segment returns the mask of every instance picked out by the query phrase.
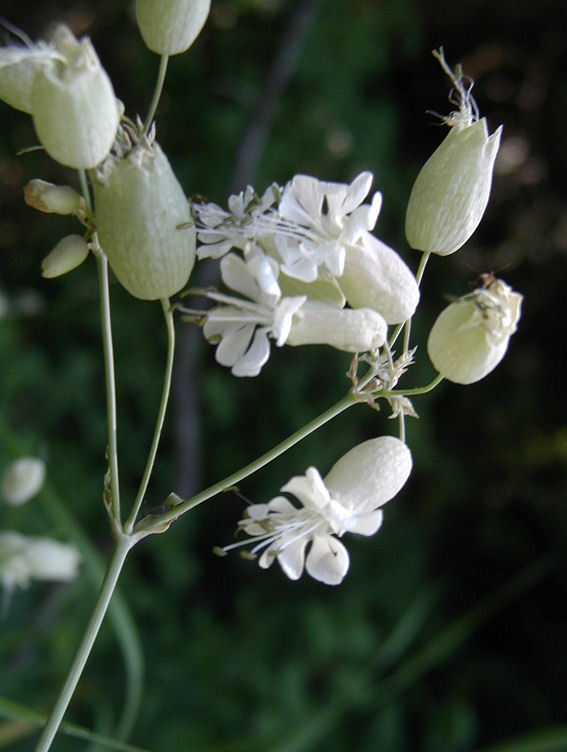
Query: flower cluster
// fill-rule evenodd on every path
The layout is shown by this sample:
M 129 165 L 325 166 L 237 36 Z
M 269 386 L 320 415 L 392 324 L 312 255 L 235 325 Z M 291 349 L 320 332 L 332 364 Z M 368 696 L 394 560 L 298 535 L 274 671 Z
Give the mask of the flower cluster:
M 369 536 L 374 535 L 381 526 L 383 518 L 382 506 L 396 495 L 406 482 L 412 467 L 411 453 L 403 442 L 391 436 L 384 436 L 369 440 L 353 448 L 338 461 L 323 480 L 315 467 L 309 467 L 303 476 L 295 476 L 280 490 L 296 497 L 301 506 L 297 507 L 284 496 L 278 496 L 267 503 L 249 505 L 245 518 L 239 522 L 239 528 L 249 536 L 249 540 L 227 546 L 217 552 L 224 553 L 239 546 L 252 544 L 251 556 L 262 551 L 259 561 L 260 568 L 267 568 L 277 559 L 284 573 L 292 580 L 298 580 L 304 569 L 315 579 L 329 585 L 339 584 L 347 573 L 349 566 L 349 554 L 340 540 L 346 532 Z
M 193 202 L 192 207 L 198 231 L 198 258 L 221 258 L 221 274 L 223 283 L 242 298 L 209 291 L 207 296 L 218 304 L 205 315 L 204 334 L 207 339 L 218 343 L 216 358 L 219 363 L 231 367 L 235 376 L 256 376 L 269 356 L 269 337 L 279 345 L 327 344 L 348 352 L 362 352 L 379 348 L 386 340 L 388 324 L 402 323 L 413 315 L 419 299 L 419 290 L 414 276 L 398 254 L 372 235 L 381 205 L 381 193 L 375 193 L 369 204 L 363 203 L 372 183 L 372 173 L 362 172 L 350 185 L 320 181 L 313 177 L 298 174 L 283 188 L 274 184 L 260 196 L 250 187 L 229 199 L 227 211 L 214 204 Z

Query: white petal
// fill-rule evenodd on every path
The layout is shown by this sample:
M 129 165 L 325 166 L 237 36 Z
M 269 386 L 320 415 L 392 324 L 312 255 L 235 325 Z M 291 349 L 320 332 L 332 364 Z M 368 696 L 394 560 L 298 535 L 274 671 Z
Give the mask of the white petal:
M 274 322 L 271 330 L 273 335 L 276 339 L 276 344 L 278 347 L 283 345 L 286 341 L 292 326 L 293 316 L 296 313 L 306 300 L 306 296 L 298 296 L 290 298 L 283 298 L 278 305 L 274 313 Z
M 264 329 L 258 329 L 255 334 L 251 345 L 244 355 L 239 361 L 235 363 L 231 371 L 234 376 L 245 377 L 252 377 L 258 375 L 263 365 L 267 362 L 270 352 L 270 346 L 269 339 Z
M 382 436 L 362 443 L 352 449 L 336 462 L 324 481 L 332 497 L 358 514 L 376 509 L 394 497 L 404 485 L 411 471 L 412 461 L 410 450 L 403 442 L 393 436 Z
M 294 495 L 305 507 L 321 509 L 325 507 L 330 501 L 330 495 L 318 471 L 315 467 L 309 467 L 303 476 L 293 476 L 280 490 Z
M 316 536 L 313 540 L 311 548 L 307 556 L 305 564 L 306 571 L 315 579 L 325 584 L 334 585 L 338 584 L 342 581 L 348 570 L 349 566 L 349 555 L 342 543 L 332 536 Z
M 278 208 L 281 215 L 287 219 L 308 227 L 319 220 L 324 194 L 319 181 L 315 178 L 304 175 L 297 175 L 286 185 Z
M 366 171 L 359 174 L 350 185 L 348 189 L 347 194 L 343 203 L 343 210 L 344 214 L 349 214 L 360 205 L 369 192 L 373 179 L 373 173 Z
M 290 543 L 278 554 L 277 558 L 283 572 L 292 580 L 298 580 L 303 571 L 305 559 L 305 549 L 308 541 L 302 537 Z
M 383 520 L 383 513 L 381 509 L 379 509 L 371 512 L 360 514 L 355 517 L 356 522 L 349 528 L 349 532 L 367 536 L 372 536 L 378 531 L 382 524 Z
M 221 274 L 223 282 L 230 288 L 240 293 L 251 300 L 258 301 L 259 297 L 259 288 L 251 273 L 243 259 L 236 255 L 231 253 L 223 258 L 220 264 Z
M 234 366 L 244 355 L 250 344 L 255 328 L 254 324 L 248 324 L 237 328 L 231 331 L 229 330 L 224 335 L 216 349 L 215 358 L 219 364 L 226 366 Z

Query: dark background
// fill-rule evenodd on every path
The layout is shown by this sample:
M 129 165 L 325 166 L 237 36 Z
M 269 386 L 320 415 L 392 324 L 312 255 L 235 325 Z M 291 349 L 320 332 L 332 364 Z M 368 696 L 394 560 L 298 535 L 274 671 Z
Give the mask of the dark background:
M 104 627 L 68 718 L 113 737 L 125 695 L 133 706 L 145 658 L 145 685 L 132 742 L 152 750 L 431 752 L 567 750 L 565 570 L 567 433 L 564 395 L 565 255 L 567 248 L 567 11 L 563 0 L 447 3 L 443 0 L 214 0 L 210 20 L 189 53 L 172 58 L 158 114 L 158 137 L 188 194 L 199 193 L 219 203 L 251 181 L 258 190 L 300 172 L 345 182 L 369 168 L 385 201 L 375 232 L 416 268 L 419 257 L 404 244 L 403 217 L 413 179 L 446 132 L 426 110 L 448 113 L 448 84 L 429 51 L 443 44 L 449 63 L 462 62 L 491 131 L 505 123 L 490 205 L 481 226 L 463 250 L 450 257 L 431 259 L 423 284 L 423 301 L 412 328 L 419 361 L 403 384 L 424 385 L 434 374 L 424 351 L 428 331 L 449 294 L 463 294 L 480 272 L 493 270 L 525 296 L 522 320 L 503 363 L 481 383 L 463 388 L 447 383 L 414 404 L 421 418 L 407 423 L 415 469 L 405 489 L 386 510 L 386 523 L 375 539 L 348 537 L 351 570 L 341 587 L 329 588 L 305 578 L 289 583 L 276 565 L 266 572 L 235 555 L 219 560 L 210 551 L 230 541 L 243 504 L 233 493 L 211 501 L 135 551 L 124 572 L 122 592 L 134 615 L 141 647 L 112 620 Z M 9 310 L 0 323 L 0 465 L 17 452 L 39 453 L 47 460 L 50 485 L 35 502 L 21 509 L 0 508 L 0 528 L 70 538 L 78 523 L 105 557 L 112 545 L 101 500 L 106 430 L 96 282 L 92 260 L 60 280 L 42 280 L 39 261 L 64 234 L 78 230 L 70 219 L 36 214 L 22 203 L 22 186 L 33 177 L 74 184 L 76 177 L 39 152 L 16 155 L 36 142 L 30 117 L 2 105 L 0 124 L 0 291 Z M 275 348 L 258 378 L 239 381 L 214 362 L 213 350 L 187 329 L 181 333 L 173 401 L 147 508 L 158 507 L 172 490 L 187 496 L 249 462 L 342 397 L 349 356 L 321 348 Z M 15 595 L 0 625 L 0 695 L 37 709 L 51 706 L 94 599 L 94 589 L 87 573 L 71 587 L 36 585 Z M 158 305 L 133 300 L 114 283 L 112 290 L 118 380 L 122 498 L 133 498 L 145 461 L 161 386 L 165 339 Z M 35 40 L 46 35 L 52 20 L 66 21 L 77 35 L 90 35 L 129 115 L 146 112 L 159 62 L 140 42 L 130 2 L 7 1 L 0 12 Z M 288 478 L 314 463 L 323 473 L 355 443 L 395 429 L 386 415 L 357 406 L 239 487 L 253 501 L 269 500 Z M 0 724 L 0 749 L 30 750 L 33 730 L 12 719 Z M 130 647 L 130 689 L 126 687 L 117 632 Z M 79 742 L 61 737 L 55 748 L 77 750 Z

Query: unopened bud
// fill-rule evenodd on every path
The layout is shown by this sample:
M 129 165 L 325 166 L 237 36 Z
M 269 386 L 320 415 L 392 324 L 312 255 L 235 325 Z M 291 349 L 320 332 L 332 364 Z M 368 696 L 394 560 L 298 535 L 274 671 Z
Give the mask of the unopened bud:
M 40 211 L 46 213 L 54 213 L 62 215 L 71 215 L 80 212 L 84 213 L 85 205 L 84 198 L 70 186 L 59 186 L 40 179 L 33 179 L 27 183 L 24 189 L 24 198 L 27 205 Z
M 32 90 L 32 112 L 35 128 L 40 141 L 52 158 L 64 165 L 78 169 L 95 167 L 108 155 L 115 138 L 119 121 L 119 110 L 111 82 L 103 68 L 89 39 L 77 40 L 66 26 L 59 26 L 52 41 L 58 57 L 53 66 L 39 71 L 34 78 Z
M 161 55 L 174 55 L 186 51 L 194 41 L 203 27 L 210 10 L 210 0 L 137 0 L 136 9 L 137 20 L 140 31 L 145 43 L 149 49 Z
M 74 269 L 84 262 L 88 255 L 89 251 L 88 245 L 83 237 L 76 234 L 72 234 L 62 239 L 42 261 L 42 276 L 46 278 L 54 278 L 62 275 Z
M 454 73 L 447 64 L 442 50 L 433 52 L 453 84 L 453 91 L 460 108 L 443 119 L 451 128 L 445 139 L 424 165 L 413 186 L 407 208 L 405 230 L 409 245 L 415 249 L 444 256 L 459 250 L 477 228 L 485 211 L 490 194 L 494 164 L 500 142 L 502 125 L 489 137 L 485 118 L 479 119 L 477 107 L 470 93 L 472 84 L 464 79 L 459 66 Z
M 441 375 L 454 383 L 469 384 L 480 380 L 494 369 L 503 358 L 507 350 L 510 337 L 516 330 L 521 310 L 522 295 L 514 291 L 502 281 L 487 274 L 484 285 L 471 293 L 450 304 L 438 317 L 429 335 L 427 347 L 430 360 Z
M 45 464 L 41 459 L 30 457 L 21 457 L 10 464 L 3 474 L 1 485 L 2 496 L 5 502 L 12 506 L 17 506 L 25 503 L 38 493 L 42 486 L 45 478 Z
M 387 334 L 387 324 L 383 317 L 375 311 L 368 308 L 352 309 L 339 309 L 322 302 L 307 300 L 294 315 L 290 332 L 286 340 L 286 344 L 296 346 L 311 344 L 325 344 L 347 352 L 363 352 L 380 347 L 385 341 Z
M 112 157 L 101 167 L 94 188 L 97 229 L 101 245 L 118 280 L 134 297 L 151 300 L 169 297 L 179 291 L 187 282 L 195 260 L 196 233 L 192 222 L 189 205 L 165 155 L 157 143 L 151 146 L 140 144 L 124 157 L 119 159 Z

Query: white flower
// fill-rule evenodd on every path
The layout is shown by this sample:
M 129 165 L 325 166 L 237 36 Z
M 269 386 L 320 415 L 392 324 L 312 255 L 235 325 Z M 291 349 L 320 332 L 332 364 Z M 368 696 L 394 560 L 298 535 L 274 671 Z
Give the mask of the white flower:
M 161 55 L 173 55 L 181 53 L 189 48 L 200 32 L 208 16 L 211 4 L 210 0 L 137 0 L 136 7 L 136 15 L 139 28 L 145 43 L 149 49 Z
M 220 257 L 233 248 L 244 249 L 251 240 L 281 263 L 281 270 L 290 277 L 310 283 L 318 278 L 320 271 L 333 276 L 340 276 L 344 270 L 346 246 L 360 241 L 375 225 L 381 204 L 381 194 L 375 192 L 371 204 L 361 204 L 369 190 L 373 177 L 370 172 L 362 172 L 350 185 L 320 181 L 311 176 L 297 175 L 281 190 L 275 183 L 259 198 L 250 186 L 243 193 L 230 197 L 228 212 L 213 204 L 192 204 L 199 227 L 198 239 L 204 244 L 198 248 L 198 257 Z
M 439 315 L 429 335 L 427 347 L 430 359 L 441 375 L 454 383 L 469 384 L 480 380 L 494 369 L 503 358 L 507 350 L 510 337 L 516 331 L 521 309 L 522 295 L 512 290 L 507 284 L 491 275 L 483 275 L 483 286 L 452 303 Z
M 73 579 L 77 576 L 81 557 L 77 549 L 72 545 L 66 544 L 47 538 L 27 537 L 15 532 L 0 532 L 0 582 L 9 593 L 16 587 L 26 588 L 32 579 L 62 581 L 68 581 Z
M 302 506 L 298 507 L 281 495 L 264 504 L 250 505 L 246 511 L 246 517 L 239 522 L 239 528 L 250 536 L 250 540 L 224 547 L 223 553 L 241 545 L 253 544 L 252 556 L 264 549 L 259 560 L 260 567 L 268 568 L 276 558 L 284 572 L 291 580 L 298 580 L 304 569 L 315 579 L 327 584 L 335 585 L 341 582 L 349 568 L 349 554 L 339 539 L 348 532 L 369 536 L 375 534 L 382 524 L 383 515 L 380 507 L 395 496 L 405 483 L 411 470 L 412 463 L 410 451 L 404 443 L 393 437 L 386 436 L 366 441 L 348 452 L 333 467 L 324 481 L 315 467 L 308 468 L 305 475 L 292 478 L 281 490 L 296 497 Z
M 305 296 L 281 298 L 274 276 L 272 260 L 265 257 L 265 265 L 258 256 L 253 255 L 250 265 L 234 254 L 229 254 L 221 260 L 221 276 L 225 284 L 249 300 L 213 292 L 208 292 L 208 297 L 221 304 L 207 312 L 203 332 L 206 338 L 213 341 L 220 338 L 215 354 L 216 360 L 222 365 L 229 366 L 234 376 L 256 376 L 269 357 L 270 348 L 269 337 L 275 338 L 277 346 L 283 346 L 289 334 L 293 315 L 305 301 Z
M 459 111 L 453 113 L 445 120 L 451 129 L 443 142 L 424 165 L 413 186 L 406 213 L 406 237 L 411 248 L 444 256 L 457 251 L 471 236 L 480 222 L 487 205 L 491 188 L 493 169 L 500 142 L 502 125 L 489 137 L 485 118 L 479 120 L 476 104 L 470 95 L 470 88 L 465 87 L 461 75 L 455 75 L 447 65 L 440 50 L 436 55 L 445 71 L 450 77 L 459 100 Z
M 288 275 L 310 283 L 317 278 L 319 267 L 324 267 L 332 276 L 341 276 L 344 270 L 346 245 L 356 244 L 362 236 L 374 228 L 381 206 L 381 193 L 375 193 L 370 204 L 361 204 L 369 191 L 373 178 L 372 172 L 362 172 L 350 185 L 320 181 L 313 177 L 302 175 L 295 176 L 285 187 L 278 208 L 282 221 L 280 230 L 274 235 L 277 250 L 283 262 L 282 269 Z
M 31 457 L 21 457 L 10 464 L 4 472 L 1 484 L 2 497 L 6 503 L 12 506 L 17 506 L 23 504 L 35 496 L 40 490 L 44 482 L 46 469 L 42 459 Z

